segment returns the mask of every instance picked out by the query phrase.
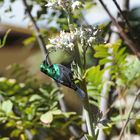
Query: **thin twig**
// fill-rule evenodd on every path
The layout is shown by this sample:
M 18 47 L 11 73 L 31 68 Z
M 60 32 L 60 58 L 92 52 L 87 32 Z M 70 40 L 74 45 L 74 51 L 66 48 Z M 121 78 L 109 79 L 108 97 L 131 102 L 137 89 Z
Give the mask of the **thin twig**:
M 93 119 L 92 115 L 93 115 L 90 108 L 89 99 L 87 94 L 87 90 L 86 83 L 85 79 L 81 78 L 82 79 L 81 82 L 81 86 L 84 91 L 86 94 L 86 95 L 83 101 L 83 112 L 84 118 L 86 122 L 87 130 L 89 135 L 94 137 L 95 139 L 95 134 L 93 126 Z M 85 71 L 83 67 L 81 62 L 79 48 L 77 47 L 75 47 L 76 57 L 76 61 L 79 65 L 80 69 L 81 67 L 82 73 L 84 73 L 83 70 Z
M 119 11 L 121 15 L 125 21 L 128 27 L 129 27 L 132 31 L 131 26 L 126 16 L 120 7 L 116 0 L 113 0 L 113 1 L 115 5 Z
M 125 11 L 129 11 L 130 9 L 130 0 L 123 0 L 123 10 Z
M 107 117 L 107 115 L 110 111 L 115 105 L 115 104 L 118 99 L 117 97 L 113 102 L 103 114 L 103 119 L 106 115 Z
M 120 7 L 116 0 L 113 0 L 113 1 L 115 5 L 119 11 L 121 16 L 122 16 L 126 23 L 130 32 L 131 36 L 131 37 L 134 41 L 135 36 L 132 28 L 126 16 Z
M 28 5 L 26 1 L 27 0 L 22 0 L 25 7 L 25 10 L 29 17 L 32 22 L 36 36 L 41 50 L 42 52 L 43 55 L 44 53 L 45 57 L 48 52 L 43 38 L 40 32 L 40 30 L 37 24 L 36 23 L 36 22 L 30 11 L 29 7 L 28 9 Z
M 95 132 L 93 128 L 93 120 L 92 113 L 90 108 L 89 99 L 87 94 L 87 90 L 85 78 L 84 80 L 83 78 L 81 82 L 82 86 L 82 87 L 84 91 L 86 94 L 86 95 L 83 101 L 83 113 L 85 118 L 87 129 L 88 134 L 94 138 L 95 138 Z M 77 55 L 76 56 L 76 60 L 78 63 L 81 69 L 82 71 L 83 69 L 82 73 L 85 72 L 86 66 L 86 60 L 85 56 L 86 50 L 83 50 L 84 61 L 84 65 L 82 68 L 82 64 L 80 59 L 80 55 L 79 48 L 77 47 L 75 47 L 75 51 Z M 71 14 L 72 15 L 70 12 L 64 11 L 66 12 L 68 17 L 67 16 L 69 28 L 71 27 L 71 24 L 73 24 L 72 18 Z
M 87 131 L 88 135 L 93 136 L 91 137 L 95 138 L 95 133 L 93 127 L 93 120 L 91 111 L 88 97 L 87 92 L 86 84 L 85 79 L 80 78 L 83 80 L 81 82 L 83 90 L 85 91 L 86 95 L 86 96 L 83 101 L 83 113 L 85 120 L 87 128 Z M 80 59 L 80 55 L 79 48 L 77 47 L 75 47 L 76 57 L 77 58 L 75 58 L 77 62 L 81 68 L 83 74 L 85 71 L 86 62 L 85 53 L 84 55 L 83 53 L 84 59 L 84 65 L 82 68 L 82 64 Z M 67 16 L 69 28 L 71 28 L 71 24 L 73 24 L 72 18 L 70 13 L 65 11 L 67 14 Z M 84 53 L 84 51 L 82 52 Z M 85 51 L 86 53 L 86 50 Z
M 80 78 L 82 79 L 81 84 L 82 89 L 83 89 L 86 94 L 86 95 L 83 101 L 83 114 L 86 122 L 87 130 L 89 135 L 94 137 L 95 139 L 95 133 L 93 127 L 93 119 L 92 115 L 93 115 L 90 108 L 89 99 L 87 94 L 87 90 L 86 83 L 85 79 Z M 76 57 L 76 62 L 80 65 L 78 66 L 82 69 L 80 70 L 83 70 L 82 63 L 81 62 L 79 48 L 77 47 L 75 47 Z M 82 72 L 83 74 L 83 71 Z
M 131 114 L 134 108 L 134 106 L 137 100 L 140 95 L 140 89 L 139 89 L 136 94 L 135 98 L 131 107 L 130 111 L 129 111 L 127 119 L 122 129 L 121 130 L 119 137 L 119 139 L 117 140 L 121 140 L 125 129 L 130 119 Z
M 113 23 L 117 28 L 121 36 L 124 40 L 125 42 L 135 55 L 140 59 L 140 54 L 137 49 L 135 44 L 131 41 L 124 31 L 122 27 L 120 26 L 116 20 L 112 15 L 102 0 L 99 0 L 101 4 L 111 19 Z
M 96 137 L 95 134 L 95 132 L 93 126 L 93 122 L 94 124 L 93 119 L 93 114 L 92 114 L 90 106 L 89 101 L 88 95 L 86 94 L 86 95 L 83 102 L 84 104 L 83 108 L 83 112 L 85 119 L 87 127 L 88 133 L 88 134 L 94 138 Z M 83 79 L 82 83 L 82 87 L 85 92 L 86 93 L 87 93 L 86 83 L 85 79 Z

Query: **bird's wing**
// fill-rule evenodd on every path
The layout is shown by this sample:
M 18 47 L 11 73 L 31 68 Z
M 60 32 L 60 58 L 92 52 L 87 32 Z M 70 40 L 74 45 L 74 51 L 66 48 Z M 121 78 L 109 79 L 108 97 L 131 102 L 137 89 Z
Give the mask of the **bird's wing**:
M 63 82 L 64 80 L 63 85 L 64 85 L 75 90 L 76 90 L 76 85 L 73 83 L 72 78 L 73 80 L 71 70 L 62 65 L 58 68 L 60 68 L 61 77 L 60 80 L 61 78 Z

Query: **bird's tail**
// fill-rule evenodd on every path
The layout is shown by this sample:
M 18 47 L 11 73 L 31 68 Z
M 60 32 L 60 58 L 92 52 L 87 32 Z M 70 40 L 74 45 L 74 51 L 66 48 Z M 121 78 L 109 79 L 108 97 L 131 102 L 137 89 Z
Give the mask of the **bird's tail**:
M 77 86 L 76 87 L 76 91 L 77 93 L 82 99 L 85 98 L 86 94 L 82 89 Z

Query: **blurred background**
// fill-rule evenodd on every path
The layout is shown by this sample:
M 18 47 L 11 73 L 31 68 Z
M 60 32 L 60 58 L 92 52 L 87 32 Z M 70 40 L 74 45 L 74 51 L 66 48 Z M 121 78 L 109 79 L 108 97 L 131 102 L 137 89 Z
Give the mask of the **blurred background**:
M 53 98 L 46 97 L 48 102 L 52 99 L 54 99 L 53 103 L 49 103 L 56 108 L 56 100 L 53 95 L 51 83 L 52 83 L 51 79 L 46 76 L 40 72 L 39 66 L 44 58 L 43 54 L 40 48 L 37 40 L 36 33 L 33 23 L 30 18 L 26 11 L 26 7 L 23 2 L 25 0 L 0 0 L 0 39 L 4 40 L 6 33 L 10 28 L 10 32 L 8 33 L 4 47 L 0 48 L 0 72 L 1 82 L 3 79 L 1 78 L 5 77 L 8 79 L 15 79 L 17 83 L 26 83 L 29 88 L 27 93 L 22 91 L 23 95 L 27 96 L 22 101 L 22 96 L 14 98 L 20 101 L 20 103 L 24 102 L 26 104 L 27 100 L 35 100 L 32 98 L 28 98 L 28 94 L 33 93 L 44 94 L 44 90 L 35 88 L 44 88 L 49 94 L 51 91 Z M 49 38 L 51 38 L 58 35 L 61 30 L 65 30 L 68 31 L 68 28 L 66 16 L 63 11 L 58 11 L 53 9 L 49 9 L 45 6 L 47 2 L 44 0 L 26 0 L 28 5 L 28 9 L 32 15 L 44 39 L 46 45 L 49 44 Z M 9 139 L 2 139 L 2 135 L 6 137 L 7 133 L 5 129 L 0 135 L 0 140 L 28 140 L 32 140 L 35 133 L 34 140 L 45 140 L 46 134 L 46 129 L 40 127 L 39 117 L 41 110 L 44 114 L 43 106 L 37 117 L 34 114 L 35 114 L 32 109 L 26 111 L 18 126 L 14 121 L 7 124 L 8 128 L 8 134 L 12 137 Z M 86 8 L 81 10 L 80 17 L 79 12 L 75 13 L 74 17 L 74 21 L 76 25 L 84 24 L 86 23 L 89 25 L 101 25 L 106 26 L 111 24 L 111 20 L 106 12 L 103 8 L 98 0 L 88 0 L 87 3 Z M 64 98 L 67 108 L 65 111 L 75 111 L 80 114 L 82 113 L 82 104 L 80 98 L 74 94 L 74 91 L 68 88 L 63 87 Z M 55 130 L 53 129 L 47 130 L 47 136 L 46 140 L 54 140 L 58 139 L 71 140 L 76 140 L 76 138 L 71 137 L 67 130 L 65 132 L 59 131 L 59 128 L 63 126 L 61 123 L 65 121 L 61 117 L 55 118 L 60 120 L 54 126 L 58 128 Z M 130 0 L 129 5 L 129 9 L 131 18 L 135 25 L 134 29 L 140 36 L 140 0 Z M 114 17 L 119 20 L 118 10 L 114 4 L 112 0 L 103 0 Z M 7 101 L 11 96 L 15 94 L 14 90 L 18 89 L 19 87 L 12 89 L 15 85 L 14 81 L 8 81 L 7 79 L 8 83 L 8 89 L 4 85 L 0 85 L 0 88 L 7 90 L 9 95 L 6 98 Z M 82 121 L 79 121 L 79 116 L 74 118 L 74 116 L 70 122 L 70 124 L 73 120 L 78 122 L 78 130 L 80 130 L 79 127 L 82 123 Z M 28 123 L 33 120 L 37 120 L 38 124 L 37 128 L 32 129 L 34 124 L 30 124 Z M 124 6 L 124 0 L 116 0 L 122 9 Z M 25 105 L 20 105 L 23 107 L 19 112 L 16 109 L 16 116 L 20 116 L 20 111 L 24 110 Z M 119 130 L 115 127 L 115 131 L 111 135 L 117 135 Z M 18 128 L 11 134 L 11 126 Z M 137 130 L 131 130 L 135 133 L 140 131 L 140 127 L 137 127 Z M 140 138 L 137 134 L 133 140 L 139 140 Z M 7 117 L 4 122 L 0 126 L 5 127 Z M 95 65 L 97 62 L 97 60 L 93 60 L 92 64 Z M 28 120 L 26 124 L 22 122 L 27 119 Z M 63 130 L 69 126 L 67 123 Z M 26 131 L 22 128 L 20 126 L 27 128 Z M 47 104 L 45 100 L 42 106 Z M 107 140 L 112 139 L 108 135 Z M 9 92 L 11 88 L 14 93 Z M 23 135 L 25 131 L 24 139 L 22 137 L 22 133 Z M 26 73 L 32 76 L 28 76 L 26 77 Z M 32 133 L 28 132 L 28 130 L 32 130 Z M 44 83 L 47 84 L 47 90 Z M 135 91 L 135 85 L 132 91 Z M 139 126 L 140 120 L 137 121 Z M 17 133 L 17 129 L 21 130 Z M 129 50 L 128 48 L 128 52 L 133 53 Z M 14 83 L 12 86 L 10 82 Z M 106 132 L 111 131 L 107 129 Z M 119 123 L 118 125 L 119 129 L 120 127 Z M 104 140 L 103 138 L 98 140 Z M 81 18 L 83 20 L 78 20 Z M 34 97 L 36 99 L 39 97 Z M 30 114 L 33 114 L 31 117 Z M 54 133 L 51 132 L 54 130 Z M 70 114 L 66 114 L 69 116 Z M 39 131 L 39 135 L 37 131 Z M 115 140 L 115 138 L 111 140 Z

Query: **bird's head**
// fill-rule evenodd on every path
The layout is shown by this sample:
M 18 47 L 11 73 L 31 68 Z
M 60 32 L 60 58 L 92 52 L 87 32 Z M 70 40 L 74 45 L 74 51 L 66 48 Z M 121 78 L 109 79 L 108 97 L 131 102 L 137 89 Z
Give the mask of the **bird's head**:
M 57 79 L 59 76 L 60 75 L 58 71 L 59 69 L 57 65 L 58 64 L 48 65 L 48 63 L 44 60 L 42 64 L 40 66 L 40 71 L 44 73 L 54 79 Z

